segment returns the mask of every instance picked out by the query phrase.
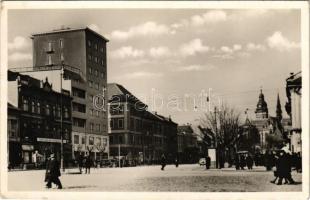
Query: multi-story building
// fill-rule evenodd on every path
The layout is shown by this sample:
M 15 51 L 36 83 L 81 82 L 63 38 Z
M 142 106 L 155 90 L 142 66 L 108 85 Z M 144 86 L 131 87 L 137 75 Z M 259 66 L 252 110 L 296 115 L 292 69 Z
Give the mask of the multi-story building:
M 289 135 L 290 139 L 290 148 L 292 152 L 301 152 L 301 134 L 302 130 L 301 125 L 301 107 L 302 85 L 302 79 L 301 72 L 299 72 L 295 74 L 293 73 L 287 78 L 286 83 L 286 92 L 288 101 L 287 102 L 285 107 L 288 114 L 289 115 L 292 122 L 292 127 Z
M 198 161 L 199 155 L 199 151 L 197 139 L 197 136 L 196 136 L 192 127 L 190 124 L 185 124 L 187 125 L 182 125 L 177 127 L 178 133 L 178 142 L 177 140 L 178 148 L 179 158 L 181 162 L 189 163 L 193 163 Z
M 66 28 L 49 32 L 39 33 L 32 35 L 33 47 L 33 65 L 32 69 L 17 69 L 24 74 L 28 74 L 41 80 L 43 76 L 48 76 L 54 87 L 59 90 L 65 88 L 71 91 L 73 99 L 72 104 L 72 131 L 71 138 L 73 142 L 72 153 L 74 158 L 79 154 L 89 154 L 95 159 L 99 159 L 99 157 L 108 157 L 107 110 L 107 103 L 105 99 L 106 95 L 107 79 L 106 45 L 108 40 L 101 35 L 88 28 L 74 29 Z
M 42 164 L 51 153 L 54 153 L 59 160 L 61 156 L 61 139 L 63 139 L 63 153 L 65 160 L 69 160 L 71 157 L 71 139 L 70 137 L 72 125 L 71 116 L 71 99 L 69 91 L 64 90 L 60 93 L 53 90 L 52 85 L 49 83 L 47 77 L 45 81 L 40 81 L 29 76 L 9 71 L 8 74 L 8 85 L 9 89 L 8 98 L 10 103 L 8 109 L 8 116 L 9 159 L 11 166 L 22 164 L 29 166 L 34 163 L 38 163 L 33 159 L 35 154 L 40 155 L 41 159 L 40 163 Z
M 113 157 L 118 158 L 119 155 L 127 160 L 136 164 L 140 164 L 144 163 L 147 164 L 156 163 L 160 160 L 160 156 L 164 153 L 170 162 L 176 155 L 176 150 L 177 124 L 172 121 L 170 117 L 168 118 L 161 116 L 156 113 L 152 113 L 147 110 L 147 105 L 142 102 L 121 85 L 113 83 L 108 85 L 109 109 L 109 117 L 110 125 L 109 129 L 110 147 L 110 155 Z

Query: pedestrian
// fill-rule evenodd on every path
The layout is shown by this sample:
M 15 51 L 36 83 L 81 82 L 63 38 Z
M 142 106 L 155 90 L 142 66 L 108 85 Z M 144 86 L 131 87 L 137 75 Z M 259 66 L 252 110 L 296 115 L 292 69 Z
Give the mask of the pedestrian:
M 91 155 L 88 155 L 85 160 L 85 175 L 86 173 L 90 174 L 90 169 L 92 165 L 92 160 L 90 156 Z
M 252 155 L 248 155 L 246 158 L 246 164 L 248 169 L 251 170 L 253 169 L 253 162 L 254 162 L 252 157 L 250 156 Z
M 59 166 L 59 162 L 55 159 L 55 155 L 53 154 L 51 154 L 49 159 L 47 161 L 46 173 L 45 178 L 45 182 L 47 182 L 46 186 L 47 188 L 51 188 L 52 187 L 52 183 L 56 184 L 58 187 L 58 189 L 62 189 L 62 185 L 59 179 L 59 178 L 61 175 Z
M 296 158 L 296 169 L 297 173 L 301 173 L 302 171 L 302 163 L 301 154 L 302 153 L 298 152 Z
M 78 159 L 78 165 L 80 173 L 82 174 L 83 168 L 83 157 L 81 153 L 80 152 Z
M 240 168 L 240 163 L 239 156 L 237 153 L 235 156 L 235 166 L 236 170 L 239 170 Z
M 166 158 L 164 154 L 162 154 L 161 157 L 161 167 L 162 165 L 161 170 L 165 170 L 164 169 L 166 165 Z
M 175 160 L 175 166 L 178 167 L 179 163 L 178 157 L 176 157 Z
M 206 169 L 209 169 L 210 168 L 211 160 L 211 159 L 207 154 L 206 159 Z
M 244 170 L 244 168 L 246 165 L 246 163 L 244 155 L 241 155 L 240 158 L 240 166 L 241 170 Z
M 285 183 L 289 182 L 289 184 L 295 184 L 296 182 L 292 179 L 291 172 L 291 163 L 289 154 L 283 151 L 281 151 L 278 165 L 279 165 L 279 171 L 278 169 L 279 175 L 279 179 L 277 185 L 282 185 L 282 180 L 286 178 Z

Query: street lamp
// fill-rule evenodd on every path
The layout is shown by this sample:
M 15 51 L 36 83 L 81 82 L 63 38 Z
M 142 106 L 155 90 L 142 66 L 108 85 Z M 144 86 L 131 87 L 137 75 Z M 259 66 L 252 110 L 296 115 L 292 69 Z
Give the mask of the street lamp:
M 65 171 L 64 166 L 63 149 L 63 103 L 62 94 L 63 96 L 62 89 L 62 82 L 63 76 L 64 64 L 62 64 L 62 66 L 60 76 L 60 96 L 61 94 L 60 99 L 60 131 L 61 147 L 61 163 L 60 161 L 62 171 L 64 172 Z

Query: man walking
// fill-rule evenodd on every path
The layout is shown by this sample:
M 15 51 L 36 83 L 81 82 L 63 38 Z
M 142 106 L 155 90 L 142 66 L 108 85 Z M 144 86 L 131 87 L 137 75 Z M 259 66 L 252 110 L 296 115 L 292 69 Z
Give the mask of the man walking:
M 206 159 L 206 170 L 210 168 L 211 160 L 211 159 L 207 154 Z
M 58 161 L 55 159 L 55 155 L 53 154 L 51 154 L 49 160 L 47 162 L 46 174 L 45 181 L 47 182 L 46 186 L 47 188 L 51 188 L 52 187 L 52 183 L 56 184 L 58 187 L 58 189 L 62 189 L 62 185 L 59 179 L 59 178 L 61 175 Z
M 162 154 L 161 159 L 161 166 L 162 164 L 161 170 L 165 170 L 164 169 L 166 165 L 166 159 L 164 154 Z
M 92 164 L 92 160 L 89 154 L 86 158 L 85 165 L 85 170 L 86 168 L 85 175 L 88 171 L 88 174 L 90 174 L 90 169 L 93 163 Z

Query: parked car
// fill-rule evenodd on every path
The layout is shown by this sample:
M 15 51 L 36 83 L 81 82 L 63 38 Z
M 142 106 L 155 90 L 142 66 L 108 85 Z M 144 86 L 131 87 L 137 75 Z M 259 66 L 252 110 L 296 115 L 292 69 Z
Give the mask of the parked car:
M 200 166 L 205 165 L 206 165 L 206 159 L 204 158 L 200 158 L 199 163 Z

